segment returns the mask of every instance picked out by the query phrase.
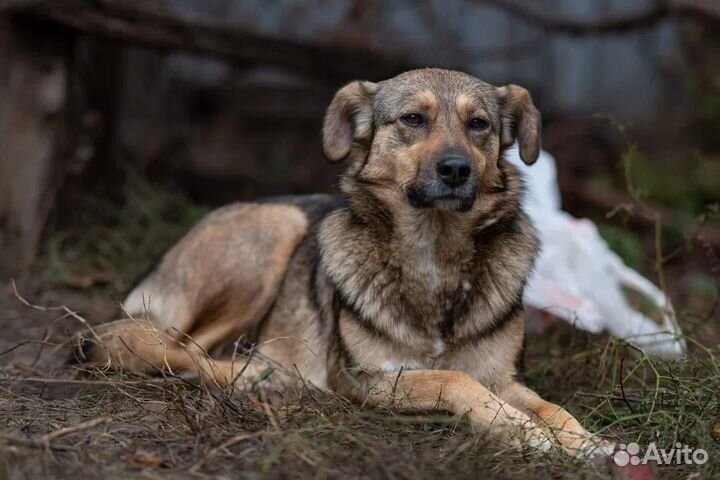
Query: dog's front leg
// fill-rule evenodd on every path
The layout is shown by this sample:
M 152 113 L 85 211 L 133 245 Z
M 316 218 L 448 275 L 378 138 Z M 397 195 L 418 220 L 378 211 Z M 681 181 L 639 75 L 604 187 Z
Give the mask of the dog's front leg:
M 596 456 L 612 455 L 614 445 L 593 435 L 583 428 L 579 422 L 568 412 L 559 406 L 543 399 L 534 391 L 517 382 L 513 382 L 499 394 L 506 401 L 529 415 L 549 431 L 554 440 L 561 445 L 568 454 L 575 456 L 579 455 Z
M 386 373 L 362 382 L 362 387 L 356 384 L 349 396 L 360 402 L 375 405 L 385 405 L 407 411 L 427 411 L 437 409 L 446 410 L 454 414 L 467 416 L 470 421 L 500 438 L 505 444 L 515 446 L 525 446 L 546 450 L 551 446 L 551 441 L 544 431 L 526 414 L 505 402 L 467 374 L 459 371 L 427 370 L 412 370 L 398 373 Z

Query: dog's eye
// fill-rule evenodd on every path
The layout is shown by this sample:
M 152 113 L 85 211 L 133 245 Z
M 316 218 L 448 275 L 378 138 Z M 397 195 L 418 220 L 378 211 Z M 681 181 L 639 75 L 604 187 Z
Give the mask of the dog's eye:
M 473 130 L 476 130 L 481 131 L 485 130 L 490 126 L 489 122 L 481 118 L 472 118 L 468 123 L 468 127 Z
M 405 115 L 400 118 L 404 123 L 410 126 L 416 127 L 424 125 L 425 121 L 424 117 L 420 114 L 414 113 Z

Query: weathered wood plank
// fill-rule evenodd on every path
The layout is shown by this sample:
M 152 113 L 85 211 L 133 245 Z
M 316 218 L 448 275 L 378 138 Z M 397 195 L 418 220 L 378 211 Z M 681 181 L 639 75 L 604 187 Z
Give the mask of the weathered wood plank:
M 72 33 L 53 25 L 30 23 L 19 24 L 6 18 L 0 18 L 0 243 L 6 249 L 11 249 L 16 255 L 2 255 L 7 259 L 23 259 L 32 254 L 34 240 L 43 222 L 41 213 L 52 189 L 53 177 L 57 172 L 58 154 L 62 140 L 62 120 L 67 91 L 68 63 Z M 38 28 L 42 29 L 42 35 L 37 35 Z

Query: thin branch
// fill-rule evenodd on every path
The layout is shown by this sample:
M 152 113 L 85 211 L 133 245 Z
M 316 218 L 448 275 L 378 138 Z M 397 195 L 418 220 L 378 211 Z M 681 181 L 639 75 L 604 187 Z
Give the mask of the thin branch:
M 660 215 L 665 223 L 687 233 L 688 240 L 701 238 L 711 246 L 720 246 L 720 229 L 705 221 L 699 221 L 681 211 L 645 201 L 645 207 L 632 210 L 632 220 L 646 227 L 655 227 L 658 214 Z M 566 172 L 562 177 L 561 182 L 562 193 L 572 202 L 578 202 L 611 212 L 616 212 L 631 204 L 633 200 L 631 196 L 611 188 L 599 186 Z
M 101 339 L 90 324 L 76 312 L 64 305 L 51 307 L 46 307 L 30 303 L 29 301 L 19 294 L 15 280 L 11 279 L 14 294 L 17 299 L 25 306 L 36 310 L 48 312 L 51 311 L 64 311 L 66 315 L 73 318 L 85 326 L 88 330 L 98 342 L 102 343 Z
M 243 66 L 262 64 L 280 65 L 305 74 L 314 75 L 337 82 L 355 78 L 386 78 L 412 67 L 409 63 L 401 58 L 388 57 L 377 51 L 333 45 L 314 44 L 263 35 L 238 28 L 226 22 L 207 15 L 180 13 L 163 8 L 159 2 L 148 1 L 96 0 L 44 0 L 14 0 L 6 5 L 0 0 L 0 14 L 5 12 L 26 15 L 54 22 L 84 33 L 105 37 L 160 50 L 180 50 L 216 56 Z
M 629 31 L 652 27 L 668 17 L 684 17 L 707 22 L 720 23 L 720 5 L 710 0 L 657 0 L 653 6 L 640 11 L 614 15 L 601 18 L 580 18 L 554 13 L 539 2 L 532 2 L 525 0 L 473 0 L 473 3 L 490 5 L 504 11 L 517 18 L 550 32 L 571 35 L 580 35 L 625 33 Z
M 51 442 L 57 439 L 71 434 L 90 429 L 113 420 L 111 417 L 103 416 L 83 422 L 73 426 L 64 427 L 34 439 L 30 439 L 9 435 L 0 435 L 0 441 L 6 444 L 23 447 L 32 448 L 67 450 L 73 448 L 66 446 L 59 446 L 51 447 Z
M 112 420 L 111 417 L 104 416 L 106 417 L 100 417 L 83 422 L 73 426 L 62 428 L 47 434 L 38 439 L 38 442 L 45 445 L 58 438 L 85 430 L 93 428 L 97 426 L 108 422 Z

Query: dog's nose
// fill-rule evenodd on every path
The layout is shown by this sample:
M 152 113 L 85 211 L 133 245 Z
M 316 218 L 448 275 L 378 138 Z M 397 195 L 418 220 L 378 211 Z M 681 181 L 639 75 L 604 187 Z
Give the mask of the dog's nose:
M 451 187 L 457 187 L 465 183 L 470 176 L 471 170 L 468 160 L 462 157 L 446 157 L 439 161 L 437 165 L 436 170 L 441 180 L 447 185 Z

